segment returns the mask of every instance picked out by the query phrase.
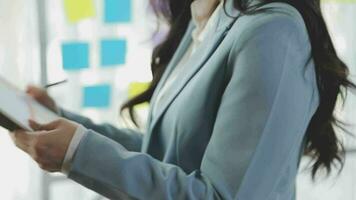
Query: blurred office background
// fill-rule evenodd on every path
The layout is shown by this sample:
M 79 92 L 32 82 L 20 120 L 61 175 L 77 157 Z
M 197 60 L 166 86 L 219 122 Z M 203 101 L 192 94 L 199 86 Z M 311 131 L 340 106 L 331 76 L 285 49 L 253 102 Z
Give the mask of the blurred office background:
M 98 123 L 107 122 L 120 126 L 129 126 L 119 115 L 118 111 L 121 103 L 126 99 L 144 88 L 151 78 L 150 67 L 150 58 L 153 48 L 164 36 L 164 31 L 155 34 L 157 22 L 148 4 L 148 0 L 0 0 L 0 75 L 22 89 L 29 84 L 41 85 L 66 79 L 69 81 L 64 85 L 53 88 L 49 91 L 61 107 L 89 116 Z M 102 199 L 99 195 L 84 188 L 58 174 L 48 174 L 41 171 L 34 162 L 23 153 L 14 147 L 6 131 L 0 128 L 0 200 L 55 200 Z M 338 176 L 335 171 L 330 178 L 317 177 L 314 183 L 310 178 L 310 172 L 308 168 L 309 158 L 303 158 L 300 175 L 298 177 L 298 200 L 356 200 L 356 149 L 356 142 L 350 137 L 342 137 L 348 149 L 345 166 Z M 350 67 L 352 75 L 356 75 L 356 29 L 354 20 L 356 16 L 356 1 L 350 0 L 326 0 L 323 4 L 323 12 L 339 54 Z M 337 111 L 337 115 L 344 121 L 356 124 L 356 97 L 350 93 L 344 108 Z M 138 108 L 143 123 L 147 113 L 147 105 L 143 105 Z M 349 130 L 356 134 L 355 126 L 350 125 Z M 356 81 L 355 76 L 350 77 Z

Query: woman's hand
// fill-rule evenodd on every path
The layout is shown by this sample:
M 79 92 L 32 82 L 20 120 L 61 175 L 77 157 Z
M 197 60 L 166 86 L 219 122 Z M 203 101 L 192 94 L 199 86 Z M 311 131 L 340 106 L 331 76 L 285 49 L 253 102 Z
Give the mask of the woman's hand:
M 41 169 L 51 172 L 57 172 L 61 171 L 62 164 L 67 150 L 73 136 L 78 126 L 79 125 L 75 123 L 64 119 L 60 119 L 55 121 L 48 124 L 42 125 L 30 120 L 30 125 L 36 132 L 28 132 L 21 130 L 16 131 L 10 134 L 16 146 L 18 147 L 31 156 L 39 165 Z
M 31 86 L 31 85 L 27 87 L 26 92 L 26 93 L 32 97 L 41 104 L 51 110 L 55 112 L 57 112 L 57 107 L 55 101 L 50 97 L 46 91 L 46 90 L 37 87 L 35 86 Z

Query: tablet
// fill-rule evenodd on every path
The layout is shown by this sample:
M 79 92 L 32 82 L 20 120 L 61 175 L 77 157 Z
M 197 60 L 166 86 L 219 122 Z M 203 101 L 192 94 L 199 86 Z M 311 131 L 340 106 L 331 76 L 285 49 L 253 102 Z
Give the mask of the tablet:
M 29 118 L 41 124 L 45 124 L 53 121 L 60 118 L 57 114 L 45 107 L 40 104 L 35 100 L 24 92 L 20 90 L 7 81 L 0 77 L 0 126 L 1 126 L 11 131 L 15 129 L 23 129 L 29 131 L 33 131 L 29 124 Z

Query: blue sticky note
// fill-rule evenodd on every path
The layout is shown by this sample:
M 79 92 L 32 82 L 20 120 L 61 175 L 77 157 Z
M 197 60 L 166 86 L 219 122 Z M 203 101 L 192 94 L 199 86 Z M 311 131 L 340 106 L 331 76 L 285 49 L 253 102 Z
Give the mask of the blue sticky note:
M 132 4 L 131 0 L 105 0 L 104 7 L 104 19 L 106 23 L 126 23 L 131 21 L 132 15 Z
M 125 64 L 126 60 L 127 43 L 126 40 L 102 40 L 101 43 L 101 66 L 105 67 L 109 67 L 119 65 Z
M 99 85 L 84 87 L 83 92 L 83 100 L 82 104 L 84 108 L 107 108 L 110 106 L 111 98 L 111 86 L 106 84 L 102 84 L 104 85 Z
M 66 43 L 62 44 L 62 56 L 63 68 L 66 70 L 78 70 L 86 68 L 89 68 L 89 44 L 87 43 L 78 42 L 75 42 L 71 43 Z

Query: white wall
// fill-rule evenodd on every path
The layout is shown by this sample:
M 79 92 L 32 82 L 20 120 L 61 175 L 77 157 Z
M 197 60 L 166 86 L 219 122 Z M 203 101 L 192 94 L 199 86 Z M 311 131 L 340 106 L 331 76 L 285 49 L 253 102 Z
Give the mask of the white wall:
M 356 200 L 356 153 L 350 153 L 346 155 L 345 165 L 342 172 L 338 176 L 336 168 L 329 178 L 318 177 L 315 182 L 310 179 L 310 171 L 306 170 L 306 171 L 302 169 L 308 165 L 308 160 L 304 159 L 302 163 L 301 172 L 298 178 L 298 200 Z M 323 5 L 324 14 L 339 55 L 350 68 L 351 76 L 350 78 L 355 82 L 356 74 L 356 28 L 355 24 L 356 14 L 356 3 L 328 3 Z M 338 111 L 337 116 L 345 122 L 353 124 L 348 127 L 349 130 L 356 135 L 356 98 L 354 94 L 350 93 L 343 109 Z M 343 135 L 344 143 L 348 149 L 356 147 L 355 139 L 349 136 L 345 136 L 345 133 L 338 132 Z
M 38 49 L 37 26 L 35 18 L 36 9 L 33 1 L 15 0 L 8 1 L 6 0 L 0 0 L 0 75 L 4 76 L 18 86 L 23 88 L 26 83 L 37 83 L 39 80 L 39 54 Z M 23 153 L 14 147 L 6 131 L 0 128 L 0 157 L 1 161 L 0 168 L 0 199 L 8 200 L 13 199 L 19 200 L 27 198 L 29 194 L 32 199 L 38 199 L 39 189 L 39 178 L 40 171 L 34 163 Z

